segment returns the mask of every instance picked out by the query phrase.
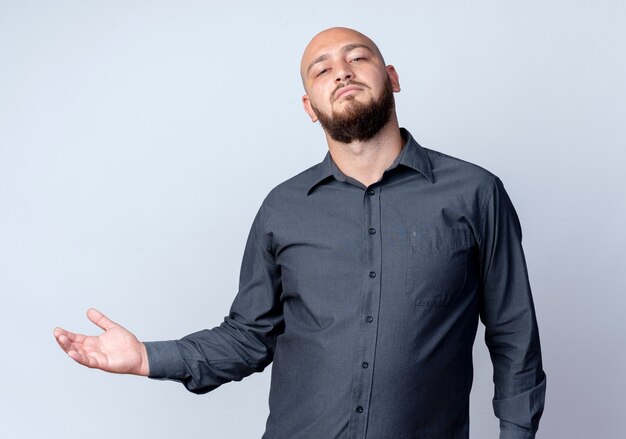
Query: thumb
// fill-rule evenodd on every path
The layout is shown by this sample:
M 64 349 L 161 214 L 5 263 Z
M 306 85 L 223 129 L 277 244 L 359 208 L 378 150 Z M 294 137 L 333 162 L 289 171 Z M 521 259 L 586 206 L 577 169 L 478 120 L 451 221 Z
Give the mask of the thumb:
M 108 318 L 103 314 L 99 311 L 91 307 L 87 312 L 87 316 L 91 322 L 92 322 L 102 329 L 106 331 L 110 329 L 115 326 L 119 326 L 117 324 Z

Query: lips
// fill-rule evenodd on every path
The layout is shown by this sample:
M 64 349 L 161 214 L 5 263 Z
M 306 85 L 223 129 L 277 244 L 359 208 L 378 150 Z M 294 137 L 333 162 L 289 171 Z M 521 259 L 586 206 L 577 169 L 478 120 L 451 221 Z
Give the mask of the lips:
M 364 89 L 360 86 L 354 85 L 349 85 L 343 87 L 336 91 L 335 96 L 335 100 L 339 99 L 342 96 L 347 93 L 354 91 L 359 91 Z

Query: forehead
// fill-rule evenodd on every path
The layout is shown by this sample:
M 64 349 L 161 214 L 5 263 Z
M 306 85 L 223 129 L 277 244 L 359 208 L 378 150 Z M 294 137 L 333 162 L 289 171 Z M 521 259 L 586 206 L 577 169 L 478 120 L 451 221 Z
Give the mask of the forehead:
M 334 52 L 343 50 L 345 47 L 353 45 L 356 47 L 366 46 L 374 55 L 378 53 L 376 46 L 368 37 L 354 30 L 340 28 L 338 29 L 331 29 L 317 34 L 306 47 L 301 60 L 301 73 L 304 74 L 312 61 L 321 56 L 332 54 Z

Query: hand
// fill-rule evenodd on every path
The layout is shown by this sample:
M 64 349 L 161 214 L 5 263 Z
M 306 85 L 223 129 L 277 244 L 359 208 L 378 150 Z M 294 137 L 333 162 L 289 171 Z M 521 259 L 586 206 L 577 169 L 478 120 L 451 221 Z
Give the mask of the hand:
M 146 348 L 133 334 L 123 327 L 112 321 L 95 309 L 89 309 L 86 316 L 95 324 L 105 331 L 98 336 L 89 336 L 72 333 L 61 328 L 54 328 L 54 335 L 59 345 L 73 360 L 87 367 L 100 369 L 108 372 L 124 374 L 131 374 L 149 376 L 149 367 Z

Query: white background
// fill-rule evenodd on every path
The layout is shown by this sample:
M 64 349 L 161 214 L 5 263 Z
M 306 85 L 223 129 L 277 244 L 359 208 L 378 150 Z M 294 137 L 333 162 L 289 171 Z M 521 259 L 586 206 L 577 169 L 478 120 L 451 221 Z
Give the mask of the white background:
M 323 159 L 326 148 L 322 132 L 301 110 L 298 66 L 303 48 L 317 31 L 336 24 L 357 28 L 373 38 L 399 73 L 403 90 L 396 97 L 400 121 L 422 145 L 477 163 L 501 177 L 519 213 L 537 310 L 548 382 L 547 405 L 538 438 L 625 438 L 624 397 L 626 393 L 625 234 L 626 8 L 623 1 L 317 1 L 313 2 L 115 1 L 0 1 L 0 347 L 0 436 L 4 438 L 260 438 L 267 414 L 269 370 L 200 397 L 187 392 L 181 385 L 107 374 L 80 367 L 64 355 L 51 336 L 55 325 L 86 333 L 99 332 L 83 315 L 88 307 L 95 306 L 146 340 L 172 339 L 220 323 L 236 293 L 240 260 L 251 221 L 265 194 L 278 183 Z M 471 416 L 472 439 L 497 438 L 497 421 L 492 412 L 491 366 L 480 331 L 477 337 Z

